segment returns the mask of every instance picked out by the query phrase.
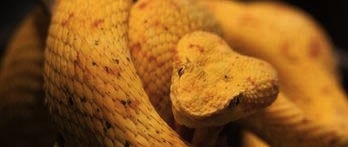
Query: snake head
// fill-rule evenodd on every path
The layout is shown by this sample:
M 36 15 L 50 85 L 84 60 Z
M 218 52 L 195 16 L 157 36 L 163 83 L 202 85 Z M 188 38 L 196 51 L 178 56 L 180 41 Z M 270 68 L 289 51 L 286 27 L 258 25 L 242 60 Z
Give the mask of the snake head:
M 206 32 L 194 32 L 183 37 L 180 41 L 176 49 L 176 54 L 174 60 L 171 90 L 171 98 L 173 105 L 173 113 L 177 122 L 193 128 L 199 127 L 222 126 L 232 121 L 249 115 L 272 104 L 278 93 L 278 85 L 277 74 L 271 65 L 264 61 L 254 58 L 241 55 L 234 51 L 226 44 L 224 40 L 217 36 Z

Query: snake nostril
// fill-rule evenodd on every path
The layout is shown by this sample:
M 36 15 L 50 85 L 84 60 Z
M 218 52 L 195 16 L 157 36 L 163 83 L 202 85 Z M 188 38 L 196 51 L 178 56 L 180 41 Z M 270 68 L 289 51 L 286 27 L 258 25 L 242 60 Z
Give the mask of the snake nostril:
M 240 104 L 242 96 L 242 94 L 240 94 L 236 96 L 233 98 L 234 99 L 230 101 L 229 107 L 232 108 L 230 107 L 235 107 Z

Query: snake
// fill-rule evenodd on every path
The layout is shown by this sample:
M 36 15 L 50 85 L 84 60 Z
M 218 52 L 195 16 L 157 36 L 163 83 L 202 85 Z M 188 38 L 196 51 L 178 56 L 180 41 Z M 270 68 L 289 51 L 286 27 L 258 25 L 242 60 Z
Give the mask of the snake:
M 199 30 L 218 34 L 219 30 L 214 18 L 200 5 L 194 0 L 139 0 L 134 5 L 132 0 L 102 0 L 97 2 L 92 0 L 60 0 L 54 2 L 51 22 L 47 39 L 47 43 L 44 55 L 45 60 L 44 67 L 44 85 L 47 105 L 50 113 L 62 137 L 62 143 L 67 146 L 179 146 L 191 146 L 188 142 L 183 140 L 173 129 L 174 124 L 169 95 L 174 56 L 177 52 L 176 45 L 183 36 L 191 32 Z
M 272 145 L 280 146 L 295 145 L 345 145 L 342 135 L 322 124 L 318 124 L 304 110 L 312 113 L 307 109 L 303 109 L 303 103 L 293 102 L 295 96 L 285 90 L 281 90 L 276 100 L 277 84 L 274 69 L 266 63 L 258 59 L 236 54 L 233 50 L 268 60 L 282 73 L 284 66 L 261 55 L 255 47 L 268 52 L 257 41 L 245 46 L 243 42 L 243 30 L 241 35 L 231 32 L 225 32 L 225 26 L 221 29 L 215 18 L 201 5 L 194 0 L 140 0 L 136 2 L 129 0 L 76 1 L 58 0 L 51 6 L 52 17 L 43 58 L 41 41 L 38 46 L 34 45 L 39 52 L 29 51 L 27 55 L 19 56 L 33 60 L 36 67 L 36 60 L 44 61 L 44 81 L 45 101 L 54 122 L 60 133 L 59 143 L 63 146 L 192 146 L 214 146 L 216 142 L 209 140 L 209 134 L 219 135 L 220 128 L 210 128 L 225 125 L 231 121 L 251 115 L 240 122 Z M 2 81 L 8 82 L 7 76 L 17 72 L 10 62 L 17 62 L 17 55 L 7 54 L 0 77 Z M 177 123 L 195 129 L 192 144 L 177 133 Z M 319 64 L 329 65 L 327 79 L 336 80 L 331 74 L 335 74 L 333 63 L 330 56 L 319 56 Z M 38 28 L 20 30 L 28 39 L 27 32 L 36 41 L 37 34 L 29 32 Z M 40 90 L 40 80 L 26 83 L 33 84 L 24 86 Z M 275 135 L 282 131 L 289 131 L 284 140 Z M 271 81 L 271 84 L 258 85 L 260 79 Z M 40 76 L 40 65 L 33 71 L 34 76 Z M 232 49 L 218 36 L 223 34 L 229 45 Z M 240 37 L 239 41 L 235 41 L 233 34 Z M 252 69 L 266 66 L 266 70 Z M 8 88 L 0 87 L 1 94 Z M 218 12 L 216 16 L 220 19 L 224 17 Z M 312 56 L 317 57 L 316 52 L 309 52 Z M 301 139 L 306 140 L 305 144 L 301 144 Z M 344 103 L 334 103 L 343 107 Z M 14 50 L 17 42 L 21 42 L 14 40 Z M 273 75 L 269 80 L 267 74 Z M 320 75 L 326 75 L 321 72 L 316 72 Z M 27 71 L 27 67 L 20 67 Z M 293 129 L 286 128 L 293 125 Z M 225 25 L 231 22 L 222 22 Z M 32 69 L 28 68 L 30 74 Z
M 278 72 L 279 80 L 279 95 L 275 102 L 269 107 L 263 110 L 241 122 L 241 125 L 246 126 L 249 130 L 254 132 L 272 146 L 348 146 L 348 116 L 348 109 L 347 96 L 343 91 L 338 79 L 337 66 L 334 54 L 334 47 L 328 36 L 320 25 L 306 13 L 293 6 L 284 4 L 279 2 L 256 2 L 244 3 L 229 1 L 206 1 L 206 4 L 219 22 L 225 39 L 235 50 L 243 54 L 259 58 L 271 63 Z M 226 19 L 225 14 L 234 15 L 234 19 Z

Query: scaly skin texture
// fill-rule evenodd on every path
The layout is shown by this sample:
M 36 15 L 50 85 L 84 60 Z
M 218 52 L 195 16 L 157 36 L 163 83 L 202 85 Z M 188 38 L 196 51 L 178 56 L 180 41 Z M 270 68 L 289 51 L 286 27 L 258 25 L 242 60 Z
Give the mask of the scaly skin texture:
M 267 63 L 258 59 L 241 55 L 234 51 L 226 44 L 224 40 L 213 34 L 199 31 L 187 35 L 181 39 L 176 50 L 176 54 L 174 62 L 171 91 L 171 97 L 175 119 L 180 123 L 193 128 L 201 127 L 222 126 L 232 121 L 249 115 L 257 111 L 270 105 L 275 99 L 278 92 L 277 85 L 277 75 L 274 69 Z
M 339 146 L 346 147 L 348 144 L 348 138 L 336 130 L 324 123 L 320 122 L 315 118 L 309 116 L 301 109 L 282 93 L 280 92 L 278 97 L 274 103 L 269 107 L 262 111 L 256 113 L 245 119 L 240 121 L 242 125 L 243 123 L 250 130 L 254 131 L 254 132 L 272 146 L 293 147 L 295 146 L 302 147 L 314 146 L 319 147 L 329 147 Z
M 152 103 L 160 115 L 166 122 L 172 126 L 174 122 L 171 108 L 171 104 L 169 96 L 170 86 L 171 82 L 170 82 L 172 71 L 172 60 L 176 46 L 180 38 L 186 34 L 198 30 L 217 32 L 218 27 L 213 17 L 193 0 L 139 0 L 132 8 L 129 23 L 129 33 L 131 54 L 138 74 L 141 78 L 144 85 L 145 90 L 148 94 Z
M 129 11 L 131 4 L 131 0 L 103 0 L 99 1 L 89 0 L 61 0 L 56 2 L 48 37 L 47 42 L 47 47 L 45 53 L 45 66 L 44 70 L 46 101 L 50 111 L 63 137 L 66 146 L 186 146 L 184 142 L 180 140 L 177 134 L 165 123 L 155 111 L 142 87 L 140 79 L 137 75 L 129 53 L 127 36 Z
M 333 140 L 345 140 L 348 136 L 348 104 L 344 93 L 339 84 L 336 71 L 336 65 L 334 59 L 330 42 L 321 28 L 312 19 L 302 12 L 280 3 L 273 3 L 257 2 L 244 4 L 235 2 L 209 2 L 208 6 L 216 16 L 222 27 L 224 37 L 231 46 L 241 53 L 260 58 L 265 60 L 272 64 L 277 70 L 279 74 L 281 92 L 287 101 L 292 103 L 302 112 L 302 116 L 314 122 L 313 126 L 320 126 L 325 130 L 330 129 L 335 135 L 327 132 L 326 137 L 337 136 Z M 267 133 L 274 135 L 268 138 L 267 142 L 279 143 L 287 146 L 281 142 L 295 143 L 293 136 L 289 136 L 282 138 L 276 142 L 272 139 L 282 135 L 284 131 L 279 131 L 288 127 L 285 119 L 277 131 L 260 131 L 264 137 Z M 312 143 L 320 139 L 315 136 L 323 136 L 321 131 L 315 130 L 310 130 L 312 135 L 307 141 Z M 331 145 L 323 141 L 318 141 L 318 145 Z M 234 18 L 227 19 L 224 14 L 230 14 Z M 297 146 L 306 146 L 306 144 L 298 143 Z M 282 114 L 270 114 L 270 116 L 275 115 L 275 117 Z M 285 112 L 277 112 L 280 113 L 291 112 L 290 110 Z M 335 141 L 330 142 L 334 145 Z M 296 134 L 300 136 L 303 134 Z
M 275 99 L 278 93 L 277 80 L 277 75 L 274 69 L 268 63 L 254 58 L 241 55 L 231 50 L 225 41 L 216 35 L 210 33 L 198 31 L 184 36 L 180 41 L 176 49 L 176 55 L 174 58 L 174 62 L 171 91 L 171 98 L 173 105 L 173 111 L 175 119 L 178 123 L 183 124 L 191 128 L 197 128 L 193 138 L 193 144 L 197 146 L 216 146 L 217 140 L 224 125 L 234 120 L 245 117 L 270 105 Z
M 2 62 L 0 76 L 0 117 L 0 146 L 25 146 L 29 145 L 34 146 L 52 146 L 56 135 L 54 130 L 50 123 L 47 111 L 44 107 L 43 78 L 43 54 L 46 31 L 48 27 L 48 16 L 43 12 L 43 8 L 37 7 L 29 13 L 20 24 L 9 43 Z

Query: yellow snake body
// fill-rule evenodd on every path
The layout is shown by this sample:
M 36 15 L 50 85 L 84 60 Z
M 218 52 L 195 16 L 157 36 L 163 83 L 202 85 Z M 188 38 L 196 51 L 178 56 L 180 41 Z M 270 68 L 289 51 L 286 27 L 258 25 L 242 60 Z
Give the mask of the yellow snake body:
M 47 45 L 45 53 L 45 68 L 44 73 L 47 105 L 64 138 L 65 145 L 80 146 L 185 146 L 184 142 L 180 140 L 178 135 L 163 121 L 152 106 L 145 92 L 142 88 L 142 83 L 136 73 L 128 48 L 127 33 L 128 27 L 127 23 L 131 4 L 131 0 L 103 0 L 96 2 L 92 0 L 79 0 L 71 1 L 67 0 L 57 1 L 54 11 L 47 41 Z
M 173 55 L 174 57 L 176 45 L 185 34 L 198 30 L 202 30 L 214 32 L 218 32 L 218 27 L 212 15 L 203 10 L 205 9 L 192 0 L 141 0 L 132 7 L 129 23 L 129 33 L 131 54 L 138 74 L 143 82 L 145 90 L 148 94 L 152 103 L 157 111 L 166 122 L 171 125 L 174 123 L 169 94 L 171 82 Z
M 226 41 L 239 52 L 262 59 L 272 64 L 278 70 L 280 85 L 280 92 L 279 96 L 272 106 L 250 117 L 243 123 L 273 146 L 347 146 L 348 142 L 348 125 L 347 121 L 348 107 L 347 99 L 338 82 L 335 60 L 333 53 L 333 47 L 324 31 L 315 21 L 306 14 L 295 8 L 276 2 L 257 2 L 243 3 L 228 1 L 214 2 L 210 1 L 206 3 L 214 14 L 217 20 L 220 24 Z M 224 14 L 229 14 L 235 16 L 233 19 L 226 19 Z
M 343 146 L 347 144 L 347 125 L 345 117 L 340 118 L 341 112 L 348 109 L 347 104 L 335 77 L 335 65 L 330 50 L 330 45 L 324 35 L 318 30 L 307 28 L 311 32 L 318 32 L 319 40 L 323 40 L 319 54 L 316 49 L 309 49 L 309 59 L 303 51 L 292 50 L 281 56 L 277 51 L 279 44 L 286 52 L 292 44 L 280 39 L 288 37 L 294 39 L 294 32 L 289 32 L 286 37 L 268 36 L 269 28 L 265 25 L 252 25 L 264 21 L 255 15 L 266 13 L 263 17 L 273 27 L 283 28 L 286 21 L 275 22 L 270 16 L 271 11 L 256 8 L 252 10 L 255 14 L 245 11 L 253 8 L 236 5 L 224 5 L 223 9 L 216 9 L 219 5 L 210 5 L 210 9 L 215 13 L 215 17 L 200 4 L 193 0 L 140 0 L 133 4 L 132 0 L 56 0 L 51 8 L 53 12 L 43 58 L 42 54 L 43 42 L 35 30 L 31 21 L 24 23 L 33 29 L 24 28 L 19 30 L 2 65 L 1 82 L 8 83 L 23 71 L 39 77 L 38 79 L 13 80 L 12 87 L 0 86 L 0 96 L 7 97 L 14 101 L 23 100 L 32 101 L 42 89 L 41 81 L 42 63 L 44 59 L 44 90 L 46 98 L 46 104 L 61 135 L 59 142 L 65 146 L 181 146 L 190 146 L 172 128 L 180 131 L 181 127 L 175 129 L 172 108 L 177 122 L 196 129 L 191 143 L 209 147 L 226 142 L 218 142 L 220 132 L 226 123 L 253 114 L 239 122 L 273 146 Z M 307 67 L 311 67 L 325 85 L 316 85 L 314 78 L 302 76 L 301 71 Z M 24 55 L 15 53 L 21 50 L 21 44 L 15 45 L 23 38 L 29 38 L 24 44 L 35 49 Z M 267 60 L 272 64 L 250 57 L 242 56 L 230 49 L 227 42 L 237 51 Z M 11 88 L 18 90 L 24 82 L 31 93 L 11 93 Z M 336 101 L 327 99 L 316 92 L 321 88 L 329 92 Z M 224 21 L 225 13 L 231 10 L 237 15 L 233 21 Z M 19 61 L 27 61 L 34 67 L 17 66 L 13 70 L 9 68 Z M 280 74 L 280 83 L 281 87 L 279 96 L 275 99 L 278 92 L 277 75 L 272 66 L 275 66 Z M 221 22 L 223 36 L 227 43 L 218 36 L 222 32 L 215 18 Z M 298 66 L 289 62 L 303 60 L 307 62 Z M 325 114 L 321 118 L 319 109 L 322 105 L 325 109 Z M 299 47 L 307 42 L 310 37 L 306 37 L 299 43 Z M 9 102 L 0 103 L 0 109 Z M 327 103 L 315 100 L 316 96 Z M 227 4 L 222 0 L 215 3 Z M 255 26 L 265 28 L 255 30 Z M 297 22 L 307 22 L 301 19 Z M 170 100 L 170 89 L 172 104 Z

